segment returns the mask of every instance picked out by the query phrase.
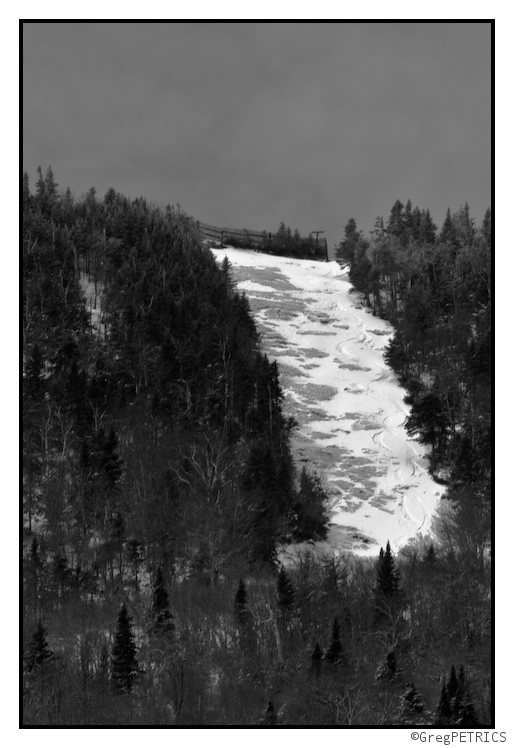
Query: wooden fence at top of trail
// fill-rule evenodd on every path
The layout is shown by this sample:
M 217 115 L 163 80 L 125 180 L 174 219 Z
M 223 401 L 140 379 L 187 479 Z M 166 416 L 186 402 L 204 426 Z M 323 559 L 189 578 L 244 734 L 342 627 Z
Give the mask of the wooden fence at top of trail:
M 317 236 L 315 238 L 311 235 L 307 238 L 301 238 L 299 243 L 295 245 L 294 238 L 280 242 L 276 233 L 213 226 L 199 222 L 200 229 L 205 238 L 228 244 L 232 241 L 236 246 L 250 248 L 270 254 L 283 255 L 307 259 L 313 259 L 323 261 L 328 261 L 328 247 L 326 238 Z

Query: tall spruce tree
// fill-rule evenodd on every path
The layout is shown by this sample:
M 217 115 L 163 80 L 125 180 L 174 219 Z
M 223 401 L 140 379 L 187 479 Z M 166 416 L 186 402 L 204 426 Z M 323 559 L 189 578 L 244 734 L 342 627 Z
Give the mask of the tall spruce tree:
M 153 586 L 152 619 L 152 628 L 155 633 L 171 633 L 174 629 L 173 616 L 169 609 L 169 599 L 164 580 L 163 571 L 159 566 Z
M 328 529 L 327 528 L 329 518 L 326 507 L 327 501 L 327 495 L 323 488 L 320 476 L 315 473 L 311 475 L 304 466 L 301 471 L 298 498 L 292 508 L 292 517 L 290 522 L 294 541 L 299 542 L 310 539 L 317 540 L 322 540 L 326 539 Z
M 277 716 L 275 712 L 273 701 L 270 700 L 265 711 L 263 716 L 260 721 L 261 726 L 275 726 L 277 723 Z
M 323 656 L 323 652 L 318 642 L 316 641 L 314 648 L 310 656 L 310 662 L 309 671 L 317 678 L 320 676 Z
M 326 662 L 333 666 L 341 664 L 343 657 L 343 647 L 341 642 L 340 629 L 339 623 L 337 617 L 334 617 L 332 629 L 331 640 L 328 650 L 326 651 L 325 658 Z
M 398 613 L 401 608 L 402 596 L 400 577 L 388 540 L 385 552 L 381 547 L 377 567 L 377 575 L 375 589 L 375 600 L 374 604 L 375 620 L 377 622 L 383 621 Z
M 397 662 L 396 654 L 393 650 L 389 651 L 384 659 L 379 666 L 377 674 L 377 680 L 386 681 L 392 683 L 401 679 L 401 672 Z
M 461 727 L 479 727 L 480 723 L 478 714 L 471 699 L 468 697 L 466 701 L 461 708 L 459 714 L 456 724 Z
M 405 225 L 403 209 L 404 207 L 400 200 L 396 200 L 395 204 L 394 204 L 389 217 L 386 230 L 389 235 L 394 236 L 401 239 L 405 232 Z
M 46 638 L 47 631 L 43 626 L 41 619 L 39 619 L 37 626 L 32 636 L 25 659 L 28 673 L 51 662 L 54 658 L 54 653 L 50 648 Z
M 245 585 L 243 579 L 240 579 L 234 599 L 234 613 L 237 625 L 243 629 L 248 625 L 250 616 L 247 604 L 247 594 Z
M 459 684 L 454 664 L 452 664 L 449 678 L 446 687 L 447 693 L 450 700 L 455 698 L 459 691 Z
M 404 705 L 404 710 L 407 714 L 414 715 L 421 714 L 424 710 L 424 705 L 421 698 L 414 685 L 412 683 L 402 697 Z
M 277 584 L 277 601 L 279 609 L 285 614 L 291 609 L 295 601 L 295 591 L 292 583 L 283 567 L 281 567 L 278 575 Z
M 111 680 L 115 688 L 119 691 L 125 693 L 130 693 L 137 678 L 139 673 L 138 663 L 136 657 L 136 648 L 131 623 L 125 603 L 123 603 L 119 612 L 115 637 L 111 660 Z
M 491 248 L 492 244 L 492 219 L 491 210 L 489 207 L 486 211 L 481 227 L 481 233 L 485 241 L 488 248 Z
M 427 209 L 422 211 L 419 229 L 419 242 L 423 244 L 434 244 L 436 240 L 437 227 L 433 221 L 429 210 Z
M 453 714 L 451 702 L 447 691 L 446 682 L 443 681 L 440 697 L 436 711 L 435 720 L 435 726 L 450 726 L 453 721 Z
M 453 248 L 458 247 L 457 233 L 449 207 L 448 207 L 445 219 L 442 226 L 438 239 L 439 243 L 445 244 Z

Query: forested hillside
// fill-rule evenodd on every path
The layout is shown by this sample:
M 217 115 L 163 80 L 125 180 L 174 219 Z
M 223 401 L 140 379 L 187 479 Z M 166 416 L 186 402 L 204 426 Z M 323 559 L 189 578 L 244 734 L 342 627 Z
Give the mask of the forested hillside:
M 431 447 L 433 472 L 451 486 L 452 496 L 461 491 L 467 492 L 466 502 L 478 502 L 477 511 L 487 512 L 490 503 L 491 473 L 491 211 L 487 211 L 480 228 L 476 227 L 467 203 L 452 215 L 449 210 L 439 233 L 428 211 L 396 201 L 385 226 L 382 219 L 377 219 L 371 240 L 364 239 L 352 218 L 345 227 L 345 237 L 337 249 L 337 257 L 349 266 L 350 278 L 356 289 L 362 293 L 375 314 L 385 317 L 394 324 L 396 331 L 385 358 L 399 375 L 409 394 L 407 401 L 412 407 L 406 426 L 409 432 Z
M 210 251 L 203 247 L 197 222 L 176 208 L 159 209 L 142 198 L 131 201 L 111 189 L 99 200 L 94 189 L 77 201 L 68 190 L 60 193 L 50 168 L 31 191 L 27 174 L 23 183 L 23 705 L 26 725 L 469 725 L 491 723 L 489 577 L 487 553 L 488 443 L 488 296 L 485 228 L 462 245 L 462 225 L 450 217 L 455 245 L 435 236 L 432 243 L 393 234 L 394 220 L 368 245 L 350 221 L 339 255 L 350 264 L 351 279 L 379 314 L 388 314 L 398 330 L 389 353 L 391 365 L 400 370 L 412 397 L 411 431 L 433 441 L 435 467 L 449 470 L 452 512 L 440 513 L 437 543 L 408 548 L 395 559 L 388 545 L 376 561 L 302 553 L 287 571 L 277 561 L 279 542 L 323 538 L 328 521 L 322 482 L 317 474 L 295 472 L 289 440 L 295 422 L 284 417 L 278 367 L 263 354 L 246 298 L 234 289 L 228 263 L 218 267 Z M 444 415 L 444 431 L 425 432 L 424 407 L 436 400 Z M 479 525 L 475 503 L 484 514 Z M 425 298 L 424 313 L 415 304 Z

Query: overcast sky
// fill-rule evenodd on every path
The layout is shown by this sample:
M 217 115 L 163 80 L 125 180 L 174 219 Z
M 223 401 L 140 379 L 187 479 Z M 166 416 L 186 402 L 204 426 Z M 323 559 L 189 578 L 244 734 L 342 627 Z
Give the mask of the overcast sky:
M 330 248 L 340 241 L 350 216 L 366 234 L 379 214 L 387 217 L 396 199 L 429 209 L 440 226 L 448 206 L 453 211 L 466 201 L 479 224 L 490 201 L 491 44 L 489 23 L 341 22 L 233 23 L 229 22 L 97 23 L 24 23 L 23 163 L 34 186 L 37 166 L 52 167 L 61 189 L 69 186 L 78 197 L 94 185 L 101 197 L 110 186 L 131 197 L 143 196 L 161 203 L 178 204 L 199 220 L 221 226 L 273 231 L 281 221 L 303 233 L 325 229 Z

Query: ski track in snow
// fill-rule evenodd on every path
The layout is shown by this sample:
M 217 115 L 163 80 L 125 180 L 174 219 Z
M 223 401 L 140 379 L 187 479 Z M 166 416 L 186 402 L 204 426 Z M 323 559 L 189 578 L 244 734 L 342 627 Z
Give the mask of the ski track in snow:
M 278 362 L 286 415 L 293 415 L 300 425 L 292 439 L 292 450 L 296 463 L 318 471 L 325 479 L 331 500 L 332 524 L 327 541 L 315 545 L 330 552 L 351 551 L 360 555 L 373 555 L 389 541 L 396 550 L 419 532 L 429 533 L 430 520 L 439 500 L 440 488 L 429 475 L 427 453 L 424 447 L 408 437 L 403 425 L 409 411 L 403 400 L 405 392 L 383 360 L 383 353 L 393 331 L 389 323 L 372 315 L 350 291 L 351 286 L 345 273 L 336 262 L 323 263 L 268 255 L 248 250 L 226 248 L 211 250 L 220 263 L 226 255 L 232 266 L 232 275 L 240 290 L 246 293 L 268 357 Z

